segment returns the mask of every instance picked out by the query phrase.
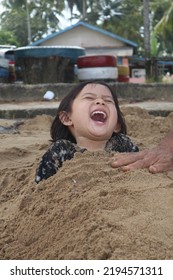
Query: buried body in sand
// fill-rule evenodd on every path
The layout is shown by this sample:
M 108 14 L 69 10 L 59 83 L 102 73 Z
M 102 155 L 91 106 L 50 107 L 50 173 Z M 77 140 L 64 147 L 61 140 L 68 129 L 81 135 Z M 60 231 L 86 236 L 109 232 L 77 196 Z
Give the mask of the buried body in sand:
M 29 120 L 25 120 L 23 124 L 19 125 L 14 134 L 0 134 L 1 142 L 0 152 L 1 156 L 0 179 L 0 259 L 173 259 L 173 213 L 172 209 L 173 201 L 173 172 L 167 172 L 160 174 L 151 174 L 146 170 L 138 170 L 125 173 L 119 169 L 114 169 L 108 164 L 109 160 L 104 152 L 92 152 L 76 153 L 73 159 L 66 161 L 57 174 L 37 184 L 35 182 L 35 172 L 41 157 L 50 145 L 49 138 L 49 133 L 52 117 L 44 115 Z M 140 149 L 155 146 L 172 127 L 173 119 L 173 113 L 166 117 L 156 117 L 149 115 L 145 110 L 130 108 L 124 108 L 124 113 L 130 138 L 137 144 Z M 2 125 L 9 125 L 8 121 L 2 120 Z

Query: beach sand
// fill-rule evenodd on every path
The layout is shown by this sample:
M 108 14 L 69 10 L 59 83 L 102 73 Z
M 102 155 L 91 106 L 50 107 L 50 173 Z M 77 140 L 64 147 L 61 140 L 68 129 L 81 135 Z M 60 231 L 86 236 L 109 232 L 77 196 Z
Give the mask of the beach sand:
M 173 172 L 152 175 L 146 170 L 137 170 L 125 173 L 119 169 L 111 169 L 108 156 L 103 152 L 92 153 L 88 152 L 81 154 L 77 153 L 72 161 L 66 161 L 57 174 L 38 184 L 34 183 L 35 171 L 41 157 L 50 144 L 50 136 L 49 132 L 52 116 L 42 115 L 25 121 L 17 126 L 13 133 L 0 133 L 0 150 L 1 163 L 0 168 L 0 259 L 76 259 L 173 259 Z M 173 123 L 173 112 L 166 117 L 155 117 L 150 115 L 144 110 L 137 108 L 122 108 L 127 122 L 128 134 L 133 141 L 142 149 L 155 146 L 171 128 Z M 0 125 L 7 126 L 15 124 L 13 120 L 1 120 Z

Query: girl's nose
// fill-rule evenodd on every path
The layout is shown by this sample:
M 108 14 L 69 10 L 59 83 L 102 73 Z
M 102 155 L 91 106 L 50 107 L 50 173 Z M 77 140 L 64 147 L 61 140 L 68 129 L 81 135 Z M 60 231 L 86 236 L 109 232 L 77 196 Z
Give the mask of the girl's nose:
M 97 98 L 95 101 L 96 105 L 97 104 L 105 105 L 105 103 L 103 99 L 101 98 Z

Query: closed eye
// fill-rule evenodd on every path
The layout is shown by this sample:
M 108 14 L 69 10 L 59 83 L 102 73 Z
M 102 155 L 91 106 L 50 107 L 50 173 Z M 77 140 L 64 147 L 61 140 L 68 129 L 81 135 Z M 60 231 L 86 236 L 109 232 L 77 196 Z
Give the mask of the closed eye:
M 112 99 L 105 99 L 103 100 L 107 103 L 111 103 L 115 104 L 114 100 Z
M 98 98 L 96 97 L 98 96 L 88 94 L 88 95 L 83 96 L 83 99 L 87 100 L 92 101 Z M 110 97 L 105 97 L 107 96 L 101 98 L 103 99 L 105 103 L 110 103 L 115 104 L 114 100 Z
M 90 96 L 86 96 L 82 99 L 93 100 L 94 100 L 94 97 Z

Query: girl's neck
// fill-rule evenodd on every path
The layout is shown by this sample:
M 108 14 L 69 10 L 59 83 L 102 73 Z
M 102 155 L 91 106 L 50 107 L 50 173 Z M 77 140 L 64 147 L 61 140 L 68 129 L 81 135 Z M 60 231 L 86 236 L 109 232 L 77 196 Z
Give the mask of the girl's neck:
M 85 148 L 89 151 L 101 151 L 99 150 L 103 151 L 105 147 L 107 140 L 100 140 L 102 141 L 87 139 L 83 138 L 79 138 L 78 140 L 77 138 L 77 145 L 81 148 Z

